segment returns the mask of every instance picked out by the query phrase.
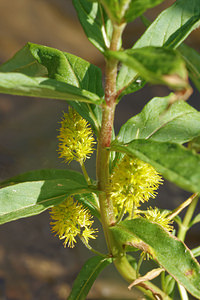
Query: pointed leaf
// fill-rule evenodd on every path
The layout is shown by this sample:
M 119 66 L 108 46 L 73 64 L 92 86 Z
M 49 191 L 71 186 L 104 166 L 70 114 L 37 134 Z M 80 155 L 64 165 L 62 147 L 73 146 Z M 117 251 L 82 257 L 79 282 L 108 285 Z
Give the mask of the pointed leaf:
M 73 0 L 73 4 L 76 10 L 81 24 L 88 38 L 93 45 L 102 52 L 104 52 L 107 47 L 109 47 L 112 33 L 112 26 L 111 22 L 107 17 L 102 6 L 98 3 L 96 2 L 92 2 L 85 0 Z
M 137 18 L 139 16 L 143 14 L 146 10 L 155 6 L 159 4 L 165 0 L 113 0 L 100 0 L 106 8 L 114 22 L 118 23 L 118 24 L 130 22 Z
M 86 61 L 78 57 L 68 53 L 60 51 L 56 49 L 31 43 L 28 43 L 20 50 L 7 62 L 0 66 L 0 72 L 15 72 L 15 76 L 7 78 L 6 75 L 1 74 L 0 85 L 0 92 L 21 95 L 40 97 L 45 97 L 66 100 L 74 100 L 69 102 L 81 115 L 89 121 L 94 131 L 98 132 L 99 124 L 101 117 L 101 111 L 99 107 L 93 104 L 99 104 L 104 94 L 102 86 L 102 75 L 100 69 Z M 26 75 L 31 77 L 20 77 L 19 73 Z M 49 78 L 52 80 L 43 79 L 42 81 L 41 77 Z M 45 85 L 45 88 L 41 86 L 40 81 Z M 88 103 L 80 103 L 77 101 L 83 101 Z M 7 84 L 11 84 L 9 88 L 7 88 Z M 88 95 L 85 96 L 86 91 L 88 91 Z
M 72 290 L 67 300 L 85 300 L 94 282 L 101 271 L 112 262 L 112 258 L 104 258 L 99 256 L 95 256 L 95 257 L 90 258 L 84 265 L 81 270 L 73 285 Z
M 2 187 L 19 183 L 31 181 L 51 180 L 62 179 L 71 179 L 71 180 L 79 182 L 81 184 L 85 185 L 87 184 L 85 179 L 81 173 L 72 170 L 56 169 L 45 169 L 41 170 L 36 170 L 27 172 L 8 179 L 2 182 L 0 182 L 0 186 Z
M 109 51 L 108 55 L 113 57 L 119 60 L 128 66 L 135 71 L 137 71 L 139 75 L 147 81 L 156 84 L 165 84 L 171 87 L 176 88 L 188 88 L 187 71 L 184 62 L 179 54 L 175 50 L 162 48 L 163 47 L 151 47 L 153 46 L 137 49 L 132 49 L 121 52 L 117 52 Z
M 170 48 L 175 48 L 179 46 L 187 37 L 191 32 L 199 26 L 200 16 L 200 9 L 199 0 L 178 0 L 170 7 L 162 12 L 156 19 L 148 28 L 139 40 L 135 43 L 133 47 L 134 49 L 149 46 L 155 46 L 160 47 L 164 46 Z M 118 75 L 117 85 L 118 91 L 125 87 L 127 88 L 123 90 L 123 95 L 129 93 L 133 92 L 143 86 L 143 84 L 138 85 L 136 90 L 136 80 L 138 80 L 138 72 L 133 70 L 127 66 L 123 65 Z
M 161 98 L 157 97 L 148 102 L 143 109 L 139 114 L 129 119 L 121 128 L 117 137 L 118 141 L 124 143 L 128 143 L 134 139 L 148 139 L 156 141 L 165 142 L 169 142 L 178 143 L 182 144 L 192 140 L 196 137 L 200 136 L 200 113 L 190 105 L 184 101 L 178 101 L 173 104 L 169 106 L 171 97 L 173 97 L 173 94 L 171 94 L 167 97 Z
M 195 85 L 198 90 L 200 91 L 200 53 L 199 53 L 195 50 L 184 44 L 182 44 L 178 49 L 178 50 L 181 54 L 184 60 L 189 71 L 189 75 L 192 81 Z
M 64 100 L 71 100 L 75 101 L 76 100 L 81 101 L 98 104 L 102 102 L 100 98 L 95 94 L 68 84 L 52 79 L 45 78 L 39 77 L 31 77 L 20 73 L 16 73 L 0 73 L 0 93 L 11 94 L 16 95 L 36 97 L 57 99 Z
M 0 72 L 12 72 L 21 73 L 33 77 L 45 77 L 53 79 L 60 82 L 64 82 L 75 87 L 91 92 L 98 95 L 100 98 L 104 94 L 101 82 L 102 77 L 101 70 L 95 66 L 84 60 L 74 55 L 52 48 L 36 44 L 31 43 L 27 43 L 24 47 L 15 54 L 12 58 L 2 65 L 0 67 Z
M 135 140 L 127 144 L 121 145 L 117 143 L 113 143 L 111 149 L 117 151 L 128 154 L 128 155 L 135 156 L 146 162 L 150 164 L 167 179 L 172 182 L 176 184 L 184 189 L 194 193 L 200 191 L 200 155 L 196 154 L 182 146 L 174 143 L 164 142 L 158 142 L 150 140 L 144 140 Z
M 26 173 L 10 178 L 0 183 L 1 187 L 4 187 L 9 185 L 13 185 L 19 183 L 26 182 L 53 180 L 73 180 L 73 182 L 77 182 L 81 185 L 87 185 L 86 181 L 82 174 L 78 172 L 72 170 L 52 169 L 43 169 L 45 170 L 40 170 L 30 171 Z M 81 203 L 87 208 L 88 208 L 92 215 L 93 215 L 99 218 L 99 216 L 100 218 L 98 205 L 96 197 L 93 193 L 86 193 L 88 194 L 83 193 L 85 194 L 80 194 L 74 195 L 74 198 Z
M 200 266 L 193 256 L 191 252 L 185 245 L 185 244 L 166 231 L 159 225 L 148 220 L 143 218 L 135 219 L 121 222 L 120 224 L 110 228 L 115 239 L 119 241 L 123 244 L 127 244 L 140 249 L 150 254 L 159 264 L 194 296 L 200 299 Z
M 68 179 L 57 179 L 53 180 L 46 180 L 25 182 L 21 183 L 15 184 L 11 186 L 0 189 L 0 224 L 2 224 L 14 220 L 38 214 L 55 205 L 59 204 L 66 199 L 67 196 L 74 194 L 81 193 L 85 193 L 92 192 L 87 185 L 79 182 Z

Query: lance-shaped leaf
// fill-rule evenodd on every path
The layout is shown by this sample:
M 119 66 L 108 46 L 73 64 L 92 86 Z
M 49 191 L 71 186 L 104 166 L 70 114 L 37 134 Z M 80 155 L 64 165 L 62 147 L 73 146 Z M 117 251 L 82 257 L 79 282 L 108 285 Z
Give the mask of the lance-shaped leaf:
M 148 220 L 143 218 L 138 218 L 140 219 L 135 219 L 121 222 L 120 224 L 115 226 L 110 229 L 115 239 L 125 245 L 131 245 L 144 251 L 150 254 L 154 260 L 156 260 L 159 264 L 194 296 L 200 299 L 200 266 L 192 254 L 190 250 L 186 247 L 184 243 L 180 241 L 175 237 L 170 234 L 159 225 Z
M 129 119 L 121 128 L 117 137 L 117 141 L 124 143 L 128 143 L 135 139 L 148 139 L 156 141 L 178 143 L 182 144 L 192 140 L 200 135 L 200 112 L 199 112 L 187 103 L 184 101 L 177 101 L 169 106 L 171 97 L 173 97 L 173 94 L 171 94 L 167 97 L 162 98 L 158 97 L 154 98 L 146 104 L 142 111 L 137 115 Z
M 1 187 L 16 185 L 17 183 L 38 181 L 55 180 L 72 180 L 73 182 L 77 182 L 82 186 L 86 186 L 87 184 L 85 179 L 81 173 L 72 170 L 52 169 L 43 169 L 45 170 L 40 170 L 30 171 L 23 174 L 18 175 L 2 182 L 0 184 Z M 78 194 L 74 195 L 74 198 L 84 205 L 84 206 L 88 208 L 92 214 L 99 218 L 99 212 L 98 203 L 96 198 L 97 196 L 92 193 L 84 193 L 82 194 Z
M 73 194 L 82 193 L 87 193 L 92 191 L 86 184 L 80 183 L 71 179 L 56 179 L 54 180 L 45 180 L 25 182 L 17 184 L 7 187 L 0 189 L 0 224 L 2 224 L 14 220 L 38 214 L 55 205 L 59 204 L 66 199 L 66 197 Z
M 100 0 L 100 1 L 106 8 L 108 13 L 113 20 L 115 22 L 119 24 L 130 22 L 134 20 L 139 16 L 143 14 L 146 10 L 155 6 L 159 4 L 165 0 Z
M 102 86 L 102 75 L 100 69 L 86 61 L 74 55 L 52 48 L 31 43 L 27 43 L 24 47 L 15 54 L 15 56 L 5 63 L 0 66 L 0 72 L 14 72 L 14 74 L 8 74 L 0 73 L 0 92 L 21 95 L 52 98 L 66 100 L 74 100 L 70 102 L 79 113 L 90 122 L 94 129 L 97 131 L 101 117 L 100 108 L 92 103 L 97 104 L 101 103 L 104 92 Z M 87 103 L 80 103 L 76 101 L 83 101 Z
M 15 176 L 1 182 L 0 181 L 0 186 L 3 187 L 16 184 L 19 183 L 33 181 L 50 180 L 65 179 L 69 179 L 78 182 L 79 184 L 86 185 L 86 181 L 84 177 L 81 173 L 72 170 L 58 169 L 43 169 L 41 170 L 37 170 L 29 171 L 25 173 Z
M 15 54 L 12 58 L 2 65 L 0 67 L 0 72 L 15 72 L 24 74 L 33 77 L 46 77 L 60 81 L 79 88 L 92 92 L 96 94 L 100 97 L 104 95 L 101 81 L 102 75 L 100 69 L 86 61 L 74 55 L 52 48 L 36 44 L 31 43 L 27 43 L 24 47 Z
M 178 0 L 170 7 L 162 12 L 156 19 L 148 28 L 138 41 L 133 46 L 134 49 L 149 46 L 165 47 L 174 48 L 178 47 L 187 37 L 191 32 L 199 26 L 200 18 L 200 9 L 199 0 Z M 122 88 L 127 87 L 123 90 L 123 94 L 131 93 L 143 86 L 143 84 L 136 85 L 136 80 L 138 80 L 138 73 L 125 65 L 123 65 L 118 75 L 117 84 L 118 91 L 122 89 Z
M 105 13 L 103 8 L 100 3 L 84 0 L 73 0 L 73 4 L 76 10 L 81 24 L 88 38 L 93 45 L 102 52 L 104 52 L 110 45 L 110 41 L 112 33 L 112 24 L 110 20 Z
M 182 44 L 178 49 L 178 50 L 181 54 L 184 60 L 189 71 L 189 76 L 194 84 L 195 84 L 196 88 L 200 91 L 200 53 L 199 53 L 195 50 L 184 44 Z
M 112 262 L 112 258 L 106 258 L 98 256 L 95 256 L 86 261 L 86 262 L 82 268 L 76 279 L 72 288 L 72 290 L 67 300 L 85 300 L 94 282 L 98 276 L 101 271 Z
M 97 95 L 90 92 L 62 82 L 52 79 L 45 78 L 41 77 L 32 77 L 19 73 L 4 73 L 0 72 L 0 93 L 11 94 L 16 95 L 36 97 L 45 98 L 50 98 L 54 99 L 80 101 L 98 104 L 101 104 L 101 100 Z
M 200 155 L 196 154 L 192 151 L 187 149 L 181 145 L 173 143 L 165 142 L 158 142 L 150 140 L 135 140 L 127 144 L 121 145 L 115 142 L 111 148 L 111 149 L 133 156 L 135 156 L 146 162 L 150 164 L 167 179 L 172 182 L 176 184 L 186 190 L 193 192 L 200 192 Z
M 138 49 L 132 49 L 124 51 L 119 52 L 109 51 L 107 54 L 117 59 L 125 64 L 135 71 L 137 71 L 139 75 L 147 81 L 156 84 L 164 84 L 170 87 L 175 88 L 188 89 L 187 71 L 184 62 L 179 54 L 175 50 L 162 48 L 163 47 L 153 47 L 151 46 Z

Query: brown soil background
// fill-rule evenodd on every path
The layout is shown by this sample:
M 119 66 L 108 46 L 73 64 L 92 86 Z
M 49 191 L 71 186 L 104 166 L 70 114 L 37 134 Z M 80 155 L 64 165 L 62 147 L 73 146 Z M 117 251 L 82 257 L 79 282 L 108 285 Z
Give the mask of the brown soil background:
M 13 222 L 0 226 L 0 300 L 64 300 L 69 293 L 73 281 L 80 269 L 85 257 L 89 257 L 88 252 L 79 244 L 75 249 L 64 249 L 61 242 L 51 234 L 50 229 L 48 212 L 37 216 Z M 0 95 L 0 180 L 4 179 L 29 170 L 44 168 L 61 168 L 65 167 L 57 157 L 57 142 L 56 138 L 58 126 L 62 111 L 67 107 L 64 101 L 38 99 L 6 95 Z M 0 0 L 0 63 L 6 61 L 28 41 L 53 47 L 79 56 L 103 68 L 104 64 L 101 54 L 89 43 L 78 21 L 70 0 Z M 108 268 L 96 283 L 87 299 L 113 299 L 143 299 L 137 291 L 129 292 L 127 288 L 127 284 L 118 278 L 112 268 Z M 118 127 L 134 114 L 139 112 L 145 103 L 154 96 L 165 96 L 168 92 L 164 87 L 146 87 L 136 94 L 134 102 L 131 96 L 118 106 L 116 128 Z M 156 202 L 164 208 L 166 202 L 172 208 L 178 205 L 189 195 L 168 182 L 160 190 L 160 194 Z M 126 47 L 131 45 L 145 29 L 139 20 L 135 20 L 134 24 L 129 25 L 124 35 L 124 43 Z M 199 50 L 200 40 L 199 30 L 195 30 L 187 42 Z M 192 247 L 199 244 L 199 231 L 196 229 L 191 232 L 187 241 Z M 161 5 L 149 11 L 148 15 L 152 21 L 162 8 L 175 1 L 166 1 Z M 200 108 L 195 92 L 189 103 Z M 95 175 L 92 168 L 93 158 L 88 163 L 91 175 Z M 96 245 L 99 249 L 104 241 L 98 240 Z M 72 164 L 70 167 L 77 169 L 77 165 Z

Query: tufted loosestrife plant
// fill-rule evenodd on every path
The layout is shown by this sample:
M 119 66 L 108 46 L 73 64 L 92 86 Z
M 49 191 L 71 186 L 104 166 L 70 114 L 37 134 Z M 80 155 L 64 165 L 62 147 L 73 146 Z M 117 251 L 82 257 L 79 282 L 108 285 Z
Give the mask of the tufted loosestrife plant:
M 67 165 L 74 160 L 80 165 L 81 173 L 66 169 L 36 170 L 9 179 L 1 183 L 0 196 L 0 224 L 38 214 L 49 209 L 51 231 L 61 239 L 65 247 L 74 247 L 79 239 L 93 255 L 85 263 L 75 281 L 67 300 L 82 300 L 86 298 L 96 278 L 103 269 L 113 263 L 116 269 L 127 282 L 127 288 L 137 287 L 147 299 L 177 299 L 188 300 L 190 295 L 200 300 L 200 266 L 195 257 L 200 256 L 200 246 L 191 250 L 184 243 L 188 230 L 200 221 L 197 206 L 200 189 L 200 113 L 186 102 L 192 93 L 189 77 L 195 87 L 200 91 L 200 53 L 183 43 L 189 34 L 200 25 L 200 9 L 199 0 L 176 0 L 173 5 L 162 11 L 152 23 L 142 14 L 165 0 L 72 0 L 81 24 L 90 42 L 101 52 L 105 59 L 105 82 L 99 68 L 74 55 L 41 45 L 28 43 L 9 60 L 0 66 L 0 93 L 67 100 L 68 106 L 60 123 L 58 155 Z M 167 86 L 171 91 L 169 95 L 154 98 L 145 105 L 141 112 L 125 122 L 117 134 L 114 128 L 115 108 L 125 95 L 134 93 L 148 84 Z M 173 210 L 156 208 L 153 203 L 164 178 L 192 194 Z M 144 32 L 131 49 L 124 49 L 122 36 L 127 24 L 135 21 L 139 16 L 144 24 Z M 107 248 L 103 253 L 91 245 L 91 241 L 99 238 L 101 230 L 93 223 L 96 218 L 102 226 Z M 85 160 L 90 158 L 94 151 L 96 155 L 96 178 L 90 178 L 85 165 Z M 149 272 L 141 270 L 141 265 L 148 264 L 148 260 L 154 261 L 154 266 Z M 159 283 L 153 281 L 155 277 L 159 278 Z M 184 217 L 178 216 L 183 211 Z

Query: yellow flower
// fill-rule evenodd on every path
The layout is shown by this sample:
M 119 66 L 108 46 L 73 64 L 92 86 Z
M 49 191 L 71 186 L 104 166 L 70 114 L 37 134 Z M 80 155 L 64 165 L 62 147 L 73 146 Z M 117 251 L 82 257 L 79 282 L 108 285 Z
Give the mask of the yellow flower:
M 88 210 L 84 208 L 82 204 L 75 202 L 70 195 L 66 200 L 59 205 L 55 206 L 50 209 L 50 214 L 52 221 L 50 224 L 52 225 L 52 232 L 58 235 L 61 240 L 64 239 L 64 246 L 67 246 L 73 248 L 76 242 L 75 238 L 77 235 L 85 239 L 87 244 L 89 238 L 94 239 L 96 238 L 95 234 L 97 230 L 91 228 L 93 221 L 91 220 L 91 216 L 88 211 Z
M 132 215 L 133 210 L 139 206 L 141 202 L 148 201 L 150 197 L 155 198 L 157 189 L 162 180 L 161 177 L 153 167 L 149 164 L 144 162 L 137 158 L 132 158 L 126 155 L 116 166 L 113 171 L 110 177 L 110 183 L 107 188 L 110 198 L 113 202 L 114 207 L 116 215 L 118 215 L 122 209 L 130 215 Z
M 60 142 L 58 151 L 60 155 L 60 157 L 65 159 L 65 162 L 71 162 L 73 159 L 81 163 L 91 156 L 90 155 L 93 153 L 93 146 L 95 143 L 92 133 L 92 131 L 88 126 L 88 122 L 79 115 L 73 108 L 69 107 L 68 113 L 64 113 L 64 116 L 61 122 L 61 126 L 60 131 L 58 138 Z
M 171 220 L 167 217 L 168 213 L 169 212 L 160 212 L 160 210 L 159 209 L 155 207 L 154 209 L 151 207 L 150 206 L 145 214 L 145 218 L 156 223 L 160 225 L 168 231 L 170 232 L 173 231 L 173 226 L 171 225 L 169 225 L 173 223 L 173 221 Z

